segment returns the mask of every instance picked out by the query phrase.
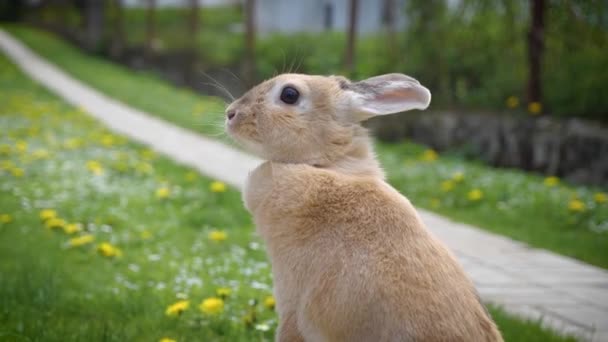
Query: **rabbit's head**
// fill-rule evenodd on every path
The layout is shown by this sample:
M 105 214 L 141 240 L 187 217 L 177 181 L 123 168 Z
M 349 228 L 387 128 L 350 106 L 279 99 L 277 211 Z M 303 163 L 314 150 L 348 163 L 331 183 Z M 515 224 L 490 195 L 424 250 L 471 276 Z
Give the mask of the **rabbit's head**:
M 369 154 L 369 139 L 365 129 L 359 124 L 368 118 L 416 109 L 426 109 L 430 102 L 431 96 L 429 91 L 413 78 L 400 74 L 388 74 L 354 82 L 339 76 L 320 76 L 297 74 L 283 74 L 257 85 L 227 107 L 226 114 L 226 129 L 228 133 L 250 151 L 267 160 L 289 163 L 304 163 L 320 167 L 327 167 L 345 158 L 364 158 L 363 154 Z

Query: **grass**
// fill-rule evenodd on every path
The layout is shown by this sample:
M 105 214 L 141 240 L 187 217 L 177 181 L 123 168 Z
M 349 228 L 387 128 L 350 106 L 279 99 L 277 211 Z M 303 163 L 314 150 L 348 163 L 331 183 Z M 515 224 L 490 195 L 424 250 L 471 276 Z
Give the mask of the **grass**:
M 0 261 L 0 339 L 15 341 L 102 341 L 159 340 L 164 337 L 183 340 L 271 341 L 277 322 L 275 314 L 266 301 L 271 294 L 270 268 L 262 244 L 254 235 L 250 218 L 243 208 L 238 192 L 205 178 L 109 131 L 77 109 L 69 106 L 23 75 L 4 56 L 0 55 L 0 121 L 5 133 L 0 138 Z M 496 307 L 490 310 L 509 341 L 575 341 L 540 328 L 539 322 L 526 322 L 510 317 Z M 215 313 L 203 312 L 197 307 L 205 299 L 218 296 L 218 289 L 229 289 L 230 293 L 223 298 L 224 308 Z M 165 311 L 171 304 L 188 299 L 190 307 L 179 315 L 168 316 Z M 80 245 L 74 239 L 93 235 L 94 241 Z M 51 210 L 64 222 L 42 217 Z M 71 231 L 69 227 L 79 227 L 82 231 Z
M 409 143 L 395 144 L 378 144 L 377 149 L 391 183 L 412 200 L 416 205 L 442 214 L 527 243 L 533 246 L 548 249 L 608 269 L 608 204 L 601 189 L 570 185 L 559 181 L 552 186 L 546 185 L 542 177 L 516 170 L 496 169 L 452 155 L 439 156 L 421 146 Z M 199 95 L 189 90 L 176 88 L 153 74 L 133 71 L 96 57 L 86 55 L 77 49 L 47 33 L 21 26 L 8 26 L 9 30 L 36 51 L 71 74 L 107 94 L 140 109 L 189 129 L 224 140 L 221 126 L 223 105 L 219 100 Z M 469 199 L 468 194 L 472 192 L 482 196 L 478 199 Z M 462 180 L 451 179 L 458 174 L 462 174 Z

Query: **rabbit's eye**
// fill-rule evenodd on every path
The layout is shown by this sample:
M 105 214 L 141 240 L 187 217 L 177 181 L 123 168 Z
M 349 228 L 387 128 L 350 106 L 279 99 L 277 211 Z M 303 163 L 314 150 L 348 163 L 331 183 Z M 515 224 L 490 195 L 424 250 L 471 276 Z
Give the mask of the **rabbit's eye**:
M 299 97 L 299 93 L 295 88 L 288 86 L 284 88 L 283 89 L 280 96 L 281 101 L 287 104 L 295 104 L 297 101 Z

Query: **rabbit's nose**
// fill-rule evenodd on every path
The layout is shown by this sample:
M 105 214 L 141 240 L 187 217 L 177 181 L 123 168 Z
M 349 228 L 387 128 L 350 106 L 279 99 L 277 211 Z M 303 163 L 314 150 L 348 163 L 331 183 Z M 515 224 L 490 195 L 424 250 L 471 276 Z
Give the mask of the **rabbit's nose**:
M 227 115 L 228 120 L 232 120 L 236 115 L 237 114 L 236 110 L 232 109 L 233 110 L 230 110 L 226 112 L 226 117 Z

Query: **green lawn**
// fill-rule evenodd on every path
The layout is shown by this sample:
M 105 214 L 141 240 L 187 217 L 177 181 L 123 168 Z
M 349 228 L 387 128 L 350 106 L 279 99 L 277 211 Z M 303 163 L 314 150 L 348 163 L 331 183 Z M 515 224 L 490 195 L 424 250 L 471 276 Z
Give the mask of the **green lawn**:
M 265 256 L 263 245 L 255 236 L 249 216 L 243 208 L 237 191 L 200 176 L 190 169 L 179 166 L 149 150 L 111 133 L 79 110 L 66 104 L 26 77 L 0 54 L 0 123 L 4 133 L 0 138 L 0 340 L 19 341 L 155 341 L 165 337 L 181 341 L 216 340 L 237 341 L 272 340 L 277 321 L 268 299 L 271 294 L 270 267 Z M 492 313 L 509 341 L 570 341 L 540 328 L 539 323 L 519 321 L 492 307 Z M 189 301 L 189 307 L 180 314 L 167 315 L 168 306 L 184 300 Z
M 378 144 L 378 151 L 391 183 L 412 200 L 416 205 L 518 240 L 576 258 L 601 267 L 608 268 L 608 204 L 605 199 L 604 190 L 580 186 L 572 186 L 561 182 L 545 184 L 543 177 L 515 170 L 495 169 L 451 155 L 439 156 L 421 146 L 409 143 L 394 144 Z M 124 102 L 179 125 L 228 142 L 222 132 L 223 104 L 218 99 L 201 96 L 187 89 L 179 89 L 150 73 L 136 72 L 93 56 L 88 55 L 47 33 L 20 26 L 8 26 L 9 30 L 36 51 L 76 77 L 90 84 L 107 94 Z

